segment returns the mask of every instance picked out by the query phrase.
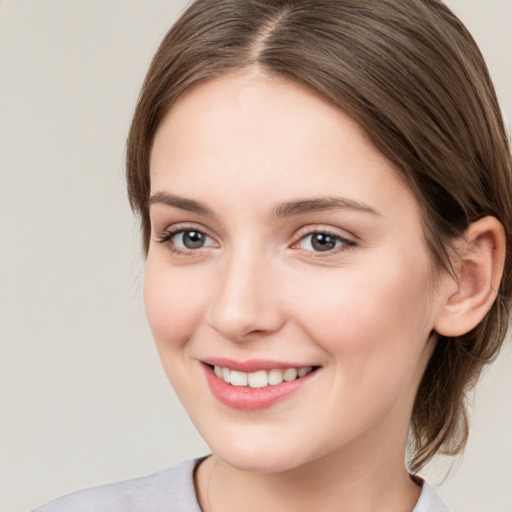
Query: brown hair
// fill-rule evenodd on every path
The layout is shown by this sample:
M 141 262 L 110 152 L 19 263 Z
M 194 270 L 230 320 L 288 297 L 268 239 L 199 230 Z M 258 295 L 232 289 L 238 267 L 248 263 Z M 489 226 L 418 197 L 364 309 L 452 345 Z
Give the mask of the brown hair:
M 364 127 L 376 147 L 396 165 L 422 207 L 425 236 L 437 267 L 450 269 L 448 249 L 453 238 L 460 237 L 469 224 L 487 215 L 495 216 L 505 227 L 508 248 L 512 247 L 512 166 L 508 143 L 496 96 L 483 58 L 470 34 L 456 16 L 438 0 L 195 0 L 166 35 L 151 64 L 138 101 L 127 144 L 127 170 L 128 190 L 132 208 L 140 214 L 145 248 L 149 245 L 150 227 L 148 200 L 150 188 L 149 161 L 153 138 L 160 122 L 179 96 L 197 82 L 255 65 L 262 71 L 298 82 L 349 114 Z M 412 472 L 423 466 L 435 453 L 456 454 L 463 449 L 469 432 L 465 396 L 477 379 L 484 365 L 494 359 L 503 341 L 509 322 L 512 287 L 512 260 L 509 252 L 497 299 L 483 321 L 464 337 L 440 338 L 419 387 L 411 418 Z

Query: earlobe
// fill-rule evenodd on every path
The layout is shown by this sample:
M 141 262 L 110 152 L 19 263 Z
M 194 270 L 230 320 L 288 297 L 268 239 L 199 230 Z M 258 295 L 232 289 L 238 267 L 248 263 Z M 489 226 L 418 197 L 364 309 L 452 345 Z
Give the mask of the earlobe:
M 468 227 L 463 236 L 455 242 L 456 254 L 451 261 L 457 277 L 445 275 L 446 285 L 442 305 L 435 322 L 434 329 L 438 334 L 449 337 L 460 336 L 470 331 L 482 320 L 496 299 L 504 267 L 506 247 L 505 231 L 502 225 L 495 217 L 487 216 L 473 223 Z

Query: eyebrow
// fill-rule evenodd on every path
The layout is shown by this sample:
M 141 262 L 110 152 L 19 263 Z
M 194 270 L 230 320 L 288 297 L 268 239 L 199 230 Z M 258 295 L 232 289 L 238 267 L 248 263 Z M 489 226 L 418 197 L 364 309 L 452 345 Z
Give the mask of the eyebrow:
M 374 215 L 380 215 L 377 211 L 364 203 L 346 198 L 333 196 L 334 197 L 324 197 L 309 199 L 301 199 L 283 203 L 274 208 L 273 213 L 273 218 L 279 218 L 305 214 L 318 211 L 324 211 L 342 209 L 353 210 Z
M 206 216 L 215 217 L 212 211 L 204 205 L 194 200 L 181 197 L 166 193 L 167 192 L 158 192 L 152 195 L 151 195 L 148 202 L 149 206 L 153 204 L 162 204 Z
M 380 215 L 376 210 L 362 202 L 340 197 L 333 196 L 316 198 L 295 200 L 282 203 L 275 207 L 272 212 L 272 217 L 276 219 L 298 215 L 302 215 L 313 212 L 342 209 L 353 210 L 374 215 Z M 200 202 L 190 199 L 177 196 L 164 192 L 158 192 L 150 196 L 148 204 L 162 204 L 209 217 L 215 217 L 214 213 L 210 209 Z

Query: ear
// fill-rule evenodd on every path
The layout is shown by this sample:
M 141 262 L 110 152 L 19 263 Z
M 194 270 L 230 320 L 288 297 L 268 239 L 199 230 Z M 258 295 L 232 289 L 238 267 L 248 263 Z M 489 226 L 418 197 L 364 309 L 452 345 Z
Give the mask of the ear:
M 449 337 L 460 336 L 470 331 L 482 320 L 491 307 L 496 298 L 505 263 L 506 239 L 503 225 L 494 217 L 487 216 L 473 223 L 469 226 L 462 237 L 455 242 L 455 253 L 451 259 L 452 265 L 456 276 L 445 274 L 443 288 L 445 292 L 442 303 L 434 324 L 434 330 L 439 334 Z

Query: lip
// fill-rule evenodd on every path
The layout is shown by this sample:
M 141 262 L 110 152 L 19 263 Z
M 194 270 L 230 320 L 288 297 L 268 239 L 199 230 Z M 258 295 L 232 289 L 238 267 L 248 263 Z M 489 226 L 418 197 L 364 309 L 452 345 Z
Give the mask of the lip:
M 233 386 L 225 382 L 214 374 L 212 367 L 208 363 L 203 365 L 205 372 L 207 383 L 211 391 L 215 398 L 225 405 L 233 409 L 242 410 L 258 410 L 265 409 L 297 392 L 313 378 L 317 371 L 313 371 L 304 377 L 298 378 L 289 382 L 284 381 L 280 384 L 268 386 L 263 388 L 256 388 Z M 270 366 L 262 367 L 261 363 L 267 364 L 267 362 L 257 361 L 250 361 L 251 364 L 239 363 L 236 365 L 214 363 L 218 366 L 228 367 L 237 371 L 256 371 L 264 369 L 282 368 L 296 368 L 301 367 L 296 365 L 284 366 Z M 251 370 L 242 369 L 242 368 L 251 367 Z
M 212 366 L 216 366 L 225 367 L 236 371 L 240 371 L 248 373 L 264 370 L 280 369 L 283 370 L 290 368 L 299 368 L 307 366 L 316 366 L 311 364 L 303 364 L 292 362 L 275 361 L 254 359 L 245 361 L 238 361 L 226 358 L 210 358 L 206 359 L 203 359 L 202 362 Z

